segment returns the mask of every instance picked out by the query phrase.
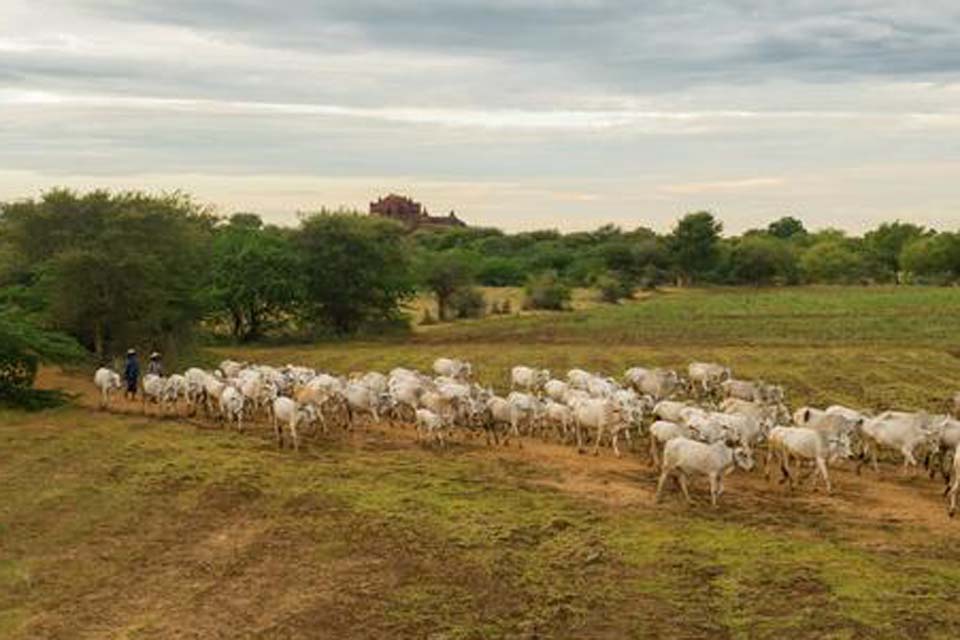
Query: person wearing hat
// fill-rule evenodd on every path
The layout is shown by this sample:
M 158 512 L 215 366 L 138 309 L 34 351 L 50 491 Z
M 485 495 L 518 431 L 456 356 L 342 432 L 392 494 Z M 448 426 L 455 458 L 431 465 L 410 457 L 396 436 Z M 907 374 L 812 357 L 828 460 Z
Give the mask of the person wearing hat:
M 163 377 L 163 368 L 160 353 L 156 352 L 150 353 L 147 373 Z
M 137 393 L 139 380 L 140 370 L 135 349 L 130 348 L 127 352 L 127 357 L 124 372 L 124 377 L 126 385 L 125 397 L 130 400 L 135 399 Z

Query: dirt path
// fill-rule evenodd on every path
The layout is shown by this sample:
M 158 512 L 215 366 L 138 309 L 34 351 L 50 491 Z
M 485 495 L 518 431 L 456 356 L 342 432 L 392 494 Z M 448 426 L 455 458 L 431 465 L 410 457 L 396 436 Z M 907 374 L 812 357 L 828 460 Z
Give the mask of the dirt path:
M 766 481 L 760 466 L 751 474 L 735 473 L 727 478 L 721 508 L 732 509 L 746 508 L 781 513 L 793 510 L 819 514 L 830 521 L 855 530 L 857 539 L 864 544 L 884 545 L 908 536 L 912 542 L 922 542 L 931 529 L 937 531 L 938 536 L 960 541 L 960 523 L 952 523 L 946 516 L 940 481 L 931 481 L 920 471 L 914 476 L 904 476 L 894 465 L 882 465 L 879 476 L 866 468 L 860 476 L 845 468 L 830 469 L 835 491 L 833 495 L 811 491 L 808 483 L 790 492 L 785 486 Z M 461 441 L 455 445 L 455 454 L 482 460 L 506 460 L 535 467 L 540 471 L 530 482 L 604 504 L 614 508 L 653 507 L 657 473 L 648 462 L 645 443 L 618 459 L 606 448 L 597 456 L 577 453 L 574 448 L 525 438 L 521 449 L 514 440 L 509 447 L 486 447 L 481 439 Z M 38 378 L 38 387 L 59 388 L 76 395 L 75 403 L 96 411 L 100 397 L 90 382 L 56 369 L 44 368 Z M 376 424 L 353 436 L 360 439 L 357 444 L 376 446 L 372 440 L 410 448 L 418 447 L 413 430 Z M 708 509 L 703 481 L 695 484 L 694 494 L 697 504 L 692 507 L 682 506 L 678 495 L 670 492 L 664 502 L 671 508 Z M 142 416 L 140 402 L 119 401 L 111 412 Z M 270 437 L 263 423 L 251 430 L 254 435 Z M 187 422 L 196 426 L 206 426 L 204 422 L 171 417 L 166 419 Z

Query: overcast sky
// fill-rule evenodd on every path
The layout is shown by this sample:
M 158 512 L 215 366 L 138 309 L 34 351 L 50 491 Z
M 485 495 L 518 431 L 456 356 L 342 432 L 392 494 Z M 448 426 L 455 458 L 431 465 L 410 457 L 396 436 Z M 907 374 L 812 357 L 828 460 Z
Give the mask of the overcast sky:
M 51 186 L 183 189 L 223 211 L 254 210 L 273 222 L 293 223 L 296 211 L 343 205 L 365 209 L 369 201 L 390 190 L 412 195 L 436 214 L 454 209 L 469 222 L 514 230 L 536 228 L 586 229 L 608 222 L 666 230 L 683 211 L 710 209 L 734 232 L 792 213 L 813 227 L 836 226 L 854 231 L 894 218 L 960 229 L 960 1 L 820 0 L 683 2 L 678 0 L 119 0 L 0 0 L 0 201 L 32 196 Z

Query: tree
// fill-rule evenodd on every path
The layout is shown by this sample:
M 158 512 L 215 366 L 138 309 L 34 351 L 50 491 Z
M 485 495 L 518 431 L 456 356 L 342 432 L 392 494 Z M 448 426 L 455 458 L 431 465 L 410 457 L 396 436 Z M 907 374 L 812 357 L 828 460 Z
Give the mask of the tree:
M 836 240 L 829 240 L 815 244 L 806 250 L 801 258 L 801 267 L 809 281 L 827 283 L 851 283 L 859 281 L 864 276 L 865 264 L 863 256 L 852 248 L 848 242 Z
M 450 319 L 450 315 L 448 307 L 451 298 L 459 291 L 470 286 L 474 281 L 474 273 L 471 263 L 464 254 L 454 251 L 447 251 L 440 253 L 430 253 L 422 256 L 417 267 L 418 279 L 423 286 L 435 295 L 438 307 L 438 318 L 441 322 Z
M 246 342 L 260 338 L 269 328 L 283 322 L 293 314 L 302 296 L 301 270 L 297 254 L 287 234 L 276 228 L 263 228 L 258 217 L 245 213 L 243 217 L 233 216 L 229 224 L 218 230 L 213 245 L 213 257 L 211 265 L 212 297 L 215 310 L 227 316 L 235 339 Z
M 80 360 L 83 356 L 83 348 L 68 336 L 43 329 L 26 313 L 10 304 L 4 298 L 0 314 L 0 405 L 31 406 L 41 404 L 42 397 L 32 389 L 39 362 L 68 362 Z
M 709 212 L 698 212 L 686 215 L 678 222 L 669 239 L 669 246 L 672 252 L 674 264 L 678 272 L 681 285 L 690 284 L 697 278 L 705 275 L 716 266 L 718 255 L 718 244 L 723 225 Z
M 318 214 L 304 218 L 295 239 L 300 252 L 304 286 L 304 304 L 302 310 L 305 319 L 342 335 L 357 332 L 365 323 L 399 320 L 402 302 L 413 294 L 414 286 L 404 227 L 391 221 L 343 214 Z
M 477 279 L 482 285 L 500 287 L 522 285 L 526 276 L 521 259 L 498 256 L 492 256 L 480 260 L 477 269 Z
M 2 232 L 12 251 L 15 280 L 39 292 L 49 324 L 72 335 L 102 358 L 112 350 L 143 341 L 161 345 L 185 337 L 203 313 L 207 270 L 205 266 L 214 219 L 206 210 L 179 193 L 160 196 L 100 191 L 79 195 L 67 190 L 52 190 L 38 199 L 2 206 Z
M 904 271 L 912 277 L 931 282 L 945 283 L 957 279 L 960 275 L 960 238 L 956 234 L 942 233 L 935 235 L 930 235 L 912 240 L 904 247 L 898 259 Z
M 740 239 L 732 249 L 730 257 L 730 277 L 735 282 L 756 285 L 768 285 L 775 282 L 785 283 L 797 281 L 797 261 L 795 253 L 784 241 L 771 236 L 759 235 L 752 235 Z
M 766 232 L 771 236 L 782 239 L 790 239 L 796 237 L 805 236 L 807 232 L 802 222 L 797 218 L 790 216 L 785 216 L 769 224 Z
M 525 298 L 524 303 L 527 308 L 547 310 L 562 310 L 567 309 L 571 298 L 571 291 L 561 280 L 555 271 L 547 271 L 530 277 L 525 287 Z
M 894 278 L 898 277 L 903 268 L 900 261 L 900 257 L 904 247 L 915 240 L 928 234 L 927 230 L 917 225 L 898 221 L 891 223 L 885 223 L 864 235 L 864 243 L 867 250 L 882 269 Z

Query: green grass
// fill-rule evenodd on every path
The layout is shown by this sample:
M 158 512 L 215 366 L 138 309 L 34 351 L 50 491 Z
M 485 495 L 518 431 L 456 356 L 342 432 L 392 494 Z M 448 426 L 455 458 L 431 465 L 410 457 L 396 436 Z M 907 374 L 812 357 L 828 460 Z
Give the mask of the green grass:
M 779 289 L 747 289 L 673 290 L 647 297 L 636 303 L 604 306 L 565 314 L 511 317 L 484 323 L 447 326 L 420 337 L 423 342 L 501 341 L 578 342 L 607 345 L 650 344 L 725 346 L 825 346 L 859 344 L 937 345 L 954 340 L 960 323 L 960 289 L 915 287 L 800 287 Z
M 7 419 L 0 428 L 0 622 L 4 637 L 164 637 L 187 633 L 209 634 L 242 628 L 255 637 L 313 637 L 322 628 L 333 637 L 580 637 L 825 638 L 848 637 L 955 637 L 960 630 L 960 549 L 903 525 L 889 540 L 900 540 L 896 549 L 861 546 L 857 533 L 832 525 L 831 515 L 784 503 L 771 510 L 731 498 L 723 510 L 686 509 L 673 502 L 661 507 L 615 507 L 541 486 L 557 472 L 539 465 L 453 451 L 441 455 L 372 435 L 353 442 L 329 441 L 298 457 L 274 451 L 269 438 L 198 429 L 172 422 L 63 410 Z

